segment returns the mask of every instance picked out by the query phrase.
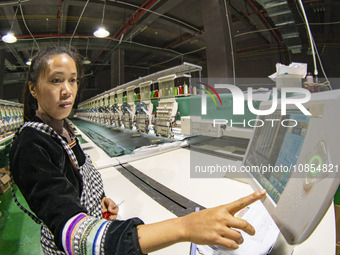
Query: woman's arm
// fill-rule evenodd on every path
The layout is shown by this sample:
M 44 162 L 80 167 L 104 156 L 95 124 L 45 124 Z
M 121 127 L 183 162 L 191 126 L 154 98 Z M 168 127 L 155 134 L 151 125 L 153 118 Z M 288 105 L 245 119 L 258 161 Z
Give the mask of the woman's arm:
M 247 221 L 240 219 L 234 217 L 234 214 L 243 208 L 260 199 L 265 196 L 265 190 L 260 190 L 248 196 L 226 205 L 216 207 L 189 214 L 185 216 L 157 223 L 145 225 L 140 225 L 137 227 L 140 246 L 143 253 L 147 253 L 158 250 L 176 243 L 186 241 L 192 242 L 197 244 L 216 245 L 222 246 L 231 249 L 237 249 L 243 241 L 241 233 L 234 229 L 240 229 L 251 235 L 255 235 L 255 230 Z

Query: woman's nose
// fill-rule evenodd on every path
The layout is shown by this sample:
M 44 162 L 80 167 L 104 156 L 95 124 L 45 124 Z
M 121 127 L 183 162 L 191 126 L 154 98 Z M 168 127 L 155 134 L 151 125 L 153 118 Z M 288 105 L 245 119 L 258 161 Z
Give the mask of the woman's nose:
M 63 96 L 67 96 L 71 95 L 72 91 L 71 88 L 71 84 L 67 81 L 65 81 L 62 86 L 61 91 L 61 95 Z

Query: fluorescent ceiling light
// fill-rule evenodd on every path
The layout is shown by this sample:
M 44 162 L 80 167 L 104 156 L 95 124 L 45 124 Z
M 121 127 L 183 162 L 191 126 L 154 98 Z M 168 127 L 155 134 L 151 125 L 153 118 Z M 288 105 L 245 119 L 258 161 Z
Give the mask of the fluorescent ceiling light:
M 93 35 L 99 38 L 103 38 L 108 36 L 111 34 L 103 27 L 98 28 L 93 34 L 95 34 Z
M 87 65 L 91 64 L 91 62 L 89 58 L 85 57 L 82 62 L 83 64 Z
M 1 38 L 4 42 L 9 43 L 14 43 L 18 40 L 17 39 L 14 34 L 15 33 L 9 32 L 5 35 L 1 37 L 3 38 Z

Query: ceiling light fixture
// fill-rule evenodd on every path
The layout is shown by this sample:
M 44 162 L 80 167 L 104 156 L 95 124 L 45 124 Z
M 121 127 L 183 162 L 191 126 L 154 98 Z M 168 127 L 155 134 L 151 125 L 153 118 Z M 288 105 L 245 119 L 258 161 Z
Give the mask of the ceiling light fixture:
M 87 57 L 85 57 L 82 62 L 84 65 L 88 65 L 92 63 L 91 62 L 89 58 Z
M 31 64 L 31 58 L 29 58 L 26 62 L 25 64 L 28 66 L 32 65 Z
M 94 35 L 95 36 L 99 38 L 104 38 L 110 35 L 110 34 L 104 27 L 100 27 L 93 33 Z
M 15 33 L 9 32 L 8 33 L 4 35 L 1 37 L 2 41 L 6 42 L 7 43 L 14 43 L 18 40 L 17 39 L 14 34 Z
M 104 38 L 110 35 L 110 34 L 103 26 L 104 17 L 106 4 L 106 0 L 104 0 L 103 15 L 102 14 L 101 26 L 93 33 L 95 37 L 102 38 Z
M 24 63 L 28 66 L 31 66 L 33 57 L 34 43 L 34 41 L 32 41 L 32 47 L 31 51 L 30 56 L 26 62 Z
M 86 53 L 85 57 L 82 62 L 84 65 L 88 65 L 91 64 L 91 61 L 88 57 L 88 50 L 89 42 L 89 38 L 86 39 L 88 39 L 87 42 Z
M 13 25 L 17 14 L 18 8 L 19 7 L 17 7 L 13 18 L 11 24 L 11 26 L 9 32 L 1 37 L 2 41 L 4 41 L 6 43 L 14 43 L 18 40 L 17 39 L 13 32 L 12 31 Z

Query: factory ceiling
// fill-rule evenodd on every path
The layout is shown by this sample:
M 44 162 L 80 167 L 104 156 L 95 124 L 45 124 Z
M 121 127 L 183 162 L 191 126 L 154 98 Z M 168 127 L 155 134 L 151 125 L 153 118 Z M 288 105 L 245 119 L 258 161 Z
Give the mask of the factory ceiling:
M 38 49 L 53 44 L 71 45 L 90 61 L 86 66 L 86 75 L 94 75 L 99 72 L 111 69 L 111 54 L 118 49 L 124 49 L 124 70 L 132 75 L 126 76 L 125 83 L 140 76 L 177 65 L 185 61 L 205 67 L 207 63 L 204 14 L 206 3 L 210 0 L 121 0 L 8 0 L 1 0 L 0 5 L 0 36 L 12 31 L 18 39 L 15 43 L 0 42 L 0 48 L 4 55 L 4 73 L 8 77 L 7 82 L 23 79 L 28 69 L 26 61 L 31 58 Z M 216 0 L 228 15 L 235 54 L 237 61 L 249 62 L 273 55 L 286 64 L 295 59 L 303 59 L 300 55 L 310 56 L 310 46 L 298 1 L 290 0 Z M 321 50 L 339 47 L 339 17 L 340 1 L 332 0 L 303 0 L 304 5 L 316 44 Z M 105 38 L 97 38 L 92 33 L 102 24 L 111 34 Z

